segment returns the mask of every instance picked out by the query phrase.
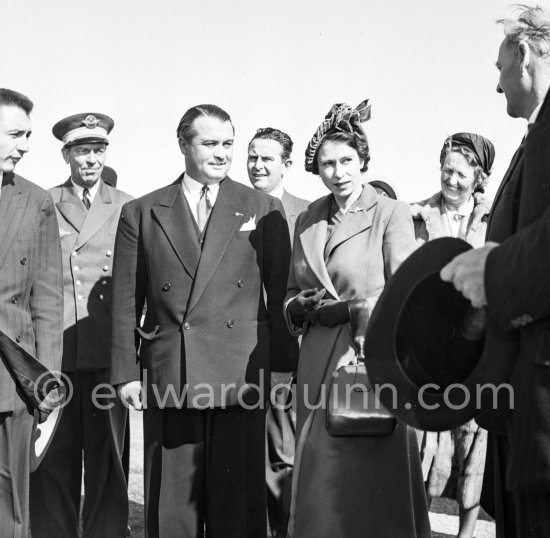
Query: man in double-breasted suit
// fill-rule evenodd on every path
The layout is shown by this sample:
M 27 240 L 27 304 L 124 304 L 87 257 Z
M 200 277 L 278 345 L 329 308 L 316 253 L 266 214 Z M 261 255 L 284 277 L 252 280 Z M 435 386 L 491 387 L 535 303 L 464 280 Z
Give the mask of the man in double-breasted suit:
M 62 250 L 65 309 L 62 370 L 72 384 L 73 395 L 62 416 L 60 424 L 47 454 L 38 470 L 33 474 L 31 484 L 31 515 L 33 526 L 33 538 L 70 538 L 77 536 L 79 525 L 82 466 L 84 462 L 83 536 L 87 538 L 126 537 L 128 520 L 127 483 L 122 459 L 127 421 L 127 411 L 111 387 L 100 387 L 108 381 L 111 362 L 110 345 L 111 281 L 115 236 L 121 208 L 131 197 L 103 182 L 101 178 L 108 144 L 108 135 L 114 124 L 112 119 L 102 114 L 84 113 L 60 120 L 53 128 L 54 135 L 63 142 L 62 155 L 72 171 L 66 182 L 50 190 L 57 212 Z
M 290 502 L 295 440 L 295 413 L 287 404 L 291 377 L 287 374 L 272 373 L 272 386 L 280 386 L 273 395 L 274 405 L 268 409 L 266 419 L 266 474 L 269 533 L 272 537 L 285 536 L 290 512 Z M 292 242 L 296 220 L 301 212 L 307 209 L 310 202 L 290 194 L 283 186 L 283 177 L 292 164 L 291 156 L 293 143 L 289 135 L 277 129 L 268 127 L 258 129 L 248 145 L 247 169 L 250 182 L 256 190 L 269 194 L 281 200 L 286 216 Z
M 61 256 L 55 211 L 51 196 L 42 189 L 14 173 L 15 166 L 28 150 L 28 139 L 31 133 L 30 114 L 34 105 L 26 96 L 7 89 L 0 90 L 0 330 L 51 370 L 59 371 L 61 363 L 63 306 Z M 15 383 L 5 365 L 0 360 L 0 537 L 26 538 L 29 534 L 29 456 L 33 419 L 16 389 Z
M 232 181 L 227 175 L 232 160 L 234 131 L 230 116 L 216 105 L 199 105 L 186 111 L 177 129 L 179 145 L 185 157 L 186 172 L 170 185 L 124 205 L 117 233 L 113 286 L 112 351 L 113 356 L 112 383 L 119 384 L 121 397 L 137 408 L 144 407 L 145 469 L 145 514 L 147 538 L 188 537 L 210 536 L 227 538 L 260 537 L 266 534 L 265 505 L 265 410 L 270 370 L 293 371 L 296 360 L 296 343 L 285 328 L 282 312 L 291 251 L 288 230 L 280 201 Z M 145 301 L 148 306 L 143 324 L 139 322 Z M 140 358 L 136 363 L 136 335 Z
M 513 159 L 496 195 L 488 225 L 486 245 L 455 258 L 441 273 L 443 278 L 450 281 L 477 307 L 486 306 L 488 317 L 486 353 L 494 357 L 495 369 L 506 363 L 512 363 L 510 382 L 513 389 L 514 403 L 512 411 L 499 409 L 486 415 L 482 424 L 493 434 L 493 449 L 495 468 L 497 537 L 550 536 L 550 381 L 550 59 L 547 53 L 550 47 L 549 12 L 537 7 L 521 6 L 514 18 L 504 20 L 505 39 L 501 44 L 496 65 L 500 73 L 497 91 L 506 97 L 508 115 L 528 120 L 527 133 Z M 497 352 L 490 346 L 495 341 L 499 346 Z

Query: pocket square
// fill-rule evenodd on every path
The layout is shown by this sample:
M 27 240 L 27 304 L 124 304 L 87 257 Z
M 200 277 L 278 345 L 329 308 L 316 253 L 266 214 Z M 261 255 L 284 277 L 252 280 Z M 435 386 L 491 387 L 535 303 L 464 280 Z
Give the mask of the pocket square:
M 256 229 L 255 218 L 255 214 L 254 216 L 250 218 L 250 220 L 244 223 L 241 227 L 239 231 L 251 231 Z
M 59 230 L 59 234 L 60 238 L 62 238 L 68 235 L 71 235 L 71 232 L 63 229 L 63 228 L 60 227 Z

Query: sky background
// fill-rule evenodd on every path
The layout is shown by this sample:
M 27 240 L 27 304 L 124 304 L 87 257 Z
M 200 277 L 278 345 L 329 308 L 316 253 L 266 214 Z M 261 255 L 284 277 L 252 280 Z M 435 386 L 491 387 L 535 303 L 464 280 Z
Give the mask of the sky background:
M 257 128 L 269 126 L 288 132 L 294 141 L 293 166 L 285 178 L 285 186 L 293 193 L 311 200 L 327 192 L 318 177 L 304 171 L 304 152 L 307 142 L 333 103 L 346 102 L 355 106 L 365 98 L 372 100 L 372 118 L 367 127 L 372 156 L 366 179 L 390 179 L 402 199 L 413 203 L 439 190 L 439 152 L 446 136 L 459 131 L 477 132 L 489 138 L 496 146 L 496 158 L 487 193 L 492 197 L 525 130 L 525 121 L 508 118 L 504 96 L 495 92 L 499 74 L 494 65 L 503 32 L 494 21 L 510 13 L 512 2 L 500 0 L 93 0 L 0 0 L 0 86 L 15 89 L 28 95 L 35 103 L 30 153 L 18 164 L 17 172 L 47 189 L 68 179 L 69 171 L 60 154 L 61 143 L 52 136 L 51 127 L 63 117 L 80 112 L 102 112 L 116 120 L 106 162 L 118 172 L 119 188 L 137 197 L 172 182 L 185 166 L 174 131 L 185 110 L 199 103 L 216 103 L 230 114 L 237 131 L 230 177 L 247 184 L 246 161 L 247 144 Z M 550 0 L 537 3 L 550 9 Z

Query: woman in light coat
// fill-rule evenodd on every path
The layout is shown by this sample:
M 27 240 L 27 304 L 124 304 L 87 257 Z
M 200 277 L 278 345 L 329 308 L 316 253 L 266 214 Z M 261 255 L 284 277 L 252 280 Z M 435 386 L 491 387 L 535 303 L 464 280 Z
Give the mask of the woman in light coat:
M 483 246 L 491 203 L 482 193 L 490 173 L 494 158 L 494 147 L 488 139 L 474 133 L 457 133 L 447 138 L 440 153 L 441 177 L 441 190 L 426 200 L 411 205 L 417 241 L 421 243 L 441 237 L 458 237 L 470 243 L 475 248 Z M 479 510 L 487 442 L 487 432 L 473 421 L 447 432 L 423 432 L 420 440 L 423 472 L 428 499 L 442 496 L 456 499 L 459 506 L 459 538 L 472 538 Z
M 350 330 L 347 300 L 365 299 L 371 311 L 388 279 L 404 259 L 416 248 L 410 211 L 406 204 L 376 195 L 375 188 L 365 184 L 364 176 L 369 160 L 368 144 L 361 125 L 370 115 L 369 105 L 363 102 L 357 110 L 345 105 L 334 105 L 310 143 L 306 152 L 306 170 L 320 175 L 331 194 L 312 203 L 297 219 L 285 312 L 290 330 L 296 335 L 303 335 L 297 377 L 297 443 L 289 535 L 293 538 L 431 537 L 415 431 L 399 422 L 393 435 L 379 437 L 332 437 L 326 431 L 326 399 L 333 371 L 354 358 L 356 351 Z

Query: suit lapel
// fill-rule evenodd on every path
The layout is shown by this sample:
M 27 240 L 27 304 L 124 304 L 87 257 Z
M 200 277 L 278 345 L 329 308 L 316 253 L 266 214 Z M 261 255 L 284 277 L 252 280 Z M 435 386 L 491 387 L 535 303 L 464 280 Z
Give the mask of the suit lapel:
M 86 211 L 85 219 L 75 244 L 75 250 L 77 250 L 85 244 L 102 228 L 112 215 L 116 208 L 112 203 L 108 187 L 100 180 L 98 191 L 88 211 Z
M 28 193 L 22 192 L 17 180 L 13 174 L 4 174 L 4 178 L 0 198 L 0 222 L 2 223 L 0 231 L 0 267 L 2 266 L 19 228 L 24 214 L 24 209 L 26 205 L 28 197 Z
M 360 197 L 354 207 L 350 208 L 327 242 L 325 249 L 329 256 L 334 250 L 338 246 L 352 237 L 371 227 L 372 223 L 371 209 L 376 206 L 377 202 L 376 198 L 376 194 L 371 192 L 365 187 Z
M 311 205 L 306 218 L 301 226 L 303 230 L 300 234 L 299 237 L 305 257 L 311 270 L 322 285 L 333 298 L 338 299 L 338 295 L 329 276 L 325 263 L 323 255 L 326 243 L 328 226 L 327 219 L 331 198 L 331 196 L 327 196 L 315 204 Z
M 227 177 L 221 182 L 219 192 L 208 223 L 203 247 L 187 309 L 188 314 L 197 303 L 225 253 L 230 241 L 245 217 L 246 210 L 243 206 L 243 202 L 238 197 L 231 179 Z
M 195 225 L 193 221 L 193 217 L 188 208 L 185 202 L 180 180 L 179 178 L 175 183 L 169 186 L 166 190 L 165 195 L 158 205 L 154 206 L 152 210 L 178 258 L 189 275 L 194 279 L 201 253 L 195 232 Z
M 61 188 L 60 200 L 56 205 L 57 209 L 64 218 L 67 221 L 74 227 L 77 232 L 81 231 L 87 215 L 87 211 L 72 185 L 70 178 Z

